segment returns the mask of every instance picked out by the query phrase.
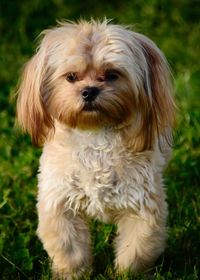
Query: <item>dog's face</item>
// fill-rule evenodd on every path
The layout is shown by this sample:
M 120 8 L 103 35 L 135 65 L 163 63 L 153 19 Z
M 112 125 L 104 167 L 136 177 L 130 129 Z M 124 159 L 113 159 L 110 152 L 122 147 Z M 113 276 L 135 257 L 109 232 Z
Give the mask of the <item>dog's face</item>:
M 112 45 L 110 52 L 108 47 L 109 41 L 94 37 L 99 33 L 95 33 L 87 35 L 82 33 L 78 39 L 77 36 L 68 39 L 68 42 L 60 44 L 62 49 L 57 49 L 51 59 L 54 60 L 48 66 L 50 75 L 45 80 L 43 86 L 43 97 L 46 109 L 51 116 L 70 127 L 74 128 L 89 129 L 93 129 L 100 128 L 104 126 L 115 126 L 122 125 L 129 121 L 134 112 L 133 108 L 137 108 L 136 104 L 136 94 L 137 88 L 133 89 L 130 78 L 128 78 L 128 71 L 123 64 L 123 52 L 117 55 L 112 53 Z M 65 50 L 65 45 L 72 46 Z M 115 46 L 118 50 L 120 46 Z M 60 57 L 60 53 L 64 54 Z
M 37 143 L 45 139 L 52 128 L 56 120 L 71 128 L 88 129 L 100 129 L 104 127 L 123 128 L 132 125 L 143 146 L 151 146 L 157 134 L 162 134 L 171 126 L 173 117 L 173 102 L 170 95 L 170 85 L 166 63 L 164 57 L 154 43 L 142 35 L 128 30 L 120 26 L 94 22 L 81 22 L 77 24 L 65 23 L 57 28 L 43 32 L 43 38 L 39 50 L 26 66 L 20 90 L 18 102 L 18 117 L 23 127 L 31 133 L 33 140 Z

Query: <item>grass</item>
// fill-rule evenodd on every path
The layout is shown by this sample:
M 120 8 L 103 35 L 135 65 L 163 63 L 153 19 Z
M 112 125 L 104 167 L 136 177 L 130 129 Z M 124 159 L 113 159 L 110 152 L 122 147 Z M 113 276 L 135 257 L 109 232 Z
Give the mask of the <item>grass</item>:
M 44 28 L 54 25 L 56 19 L 63 18 L 74 19 L 83 16 L 87 18 L 93 16 L 115 18 L 116 22 L 128 24 L 136 23 L 136 29 L 151 37 L 165 53 L 170 63 L 174 77 L 175 96 L 178 107 L 176 128 L 174 134 L 174 150 L 172 159 L 165 173 L 169 208 L 168 226 L 169 230 L 168 246 L 164 254 L 160 257 L 155 266 L 146 274 L 142 274 L 134 277 L 127 274 L 117 276 L 112 266 L 113 256 L 112 241 L 116 230 L 115 226 L 103 224 L 93 220 L 90 225 L 93 236 L 95 262 L 92 276 L 85 275 L 84 279 L 106 280 L 151 279 L 159 280 L 170 279 L 198 279 L 200 239 L 200 190 L 199 185 L 200 147 L 199 139 L 200 133 L 199 88 L 200 74 L 198 62 L 198 46 L 199 40 L 198 7 L 195 1 L 180 1 L 176 4 L 171 1 L 123 1 L 91 1 L 85 0 L 84 4 L 80 1 L 74 1 L 74 5 L 67 1 L 6 1 L 2 0 L 0 4 L 0 26 L 1 38 L 0 51 L 1 55 L 0 66 L 0 128 L 1 132 L 0 143 L 0 276 L 1 280 L 14 279 L 50 279 L 51 275 L 48 259 L 36 235 L 37 222 L 36 205 L 37 182 L 36 178 L 39 158 L 41 150 L 33 148 L 28 136 L 21 135 L 15 126 L 15 89 L 22 65 L 32 54 L 35 46 L 34 39 Z

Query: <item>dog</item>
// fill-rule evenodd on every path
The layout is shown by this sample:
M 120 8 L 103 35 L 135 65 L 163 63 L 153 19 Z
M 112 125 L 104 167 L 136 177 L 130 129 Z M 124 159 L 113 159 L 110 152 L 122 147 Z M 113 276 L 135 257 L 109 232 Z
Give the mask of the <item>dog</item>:
M 97 219 L 106 223 L 116 223 L 117 233 L 114 244 L 115 250 L 115 269 L 120 273 L 124 271 L 140 272 L 150 267 L 164 250 L 166 241 L 166 220 L 168 211 L 165 190 L 163 186 L 163 171 L 170 157 L 172 142 L 172 131 L 174 120 L 175 105 L 172 95 L 171 77 L 167 61 L 157 46 L 147 37 L 124 26 L 112 24 L 106 20 L 100 21 L 87 21 L 81 20 L 77 22 L 60 22 L 56 27 L 42 32 L 42 38 L 36 53 L 25 66 L 18 92 L 17 109 L 18 121 L 24 131 L 30 133 L 34 144 L 43 146 L 43 152 L 40 161 L 38 180 L 38 201 L 37 206 L 39 221 L 37 233 L 52 262 L 53 272 L 56 278 L 69 279 L 80 276 L 91 267 L 92 261 L 90 232 L 87 224 L 88 218 Z

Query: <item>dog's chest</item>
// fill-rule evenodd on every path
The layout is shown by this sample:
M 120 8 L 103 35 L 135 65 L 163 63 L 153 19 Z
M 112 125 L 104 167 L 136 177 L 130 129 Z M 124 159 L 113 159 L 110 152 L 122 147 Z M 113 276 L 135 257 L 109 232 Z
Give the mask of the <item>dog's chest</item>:
M 82 198 L 78 202 L 74 197 L 74 204 L 83 210 L 89 215 L 95 217 L 104 216 L 104 220 L 108 204 L 112 198 L 115 192 L 117 192 L 124 176 L 125 168 L 123 164 L 124 154 L 125 152 L 123 146 L 116 142 L 116 139 L 112 139 L 103 138 L 96 142 L 80 145 L 72 154 L 72 161 L 76 167 L 70 176 L 72 181 L 74 195 Z
M 123 139 L 119 135 L 107 134 L 101 135 L 86 135 L 71 137 L 67 143 L 61 142 L 55 142 L 45 147 L 41 161 L 41 172 L 39 176 L 39 195 L 43 196 L 49 207 L 61 204 L 65 206 L 66 210 L 71 209 L 76 213 L 81 212 L 98 219 L 109 221 L 109 216 L 112 211 L 128 208 L 138 211 L 140 209 L 143 202 L 149 200 L 149 196 L 148 192 L 155 192 L 153 181 L 152 167 L 150 163 L 151 153 L 133 153 L 126 148 L 123 143 Z

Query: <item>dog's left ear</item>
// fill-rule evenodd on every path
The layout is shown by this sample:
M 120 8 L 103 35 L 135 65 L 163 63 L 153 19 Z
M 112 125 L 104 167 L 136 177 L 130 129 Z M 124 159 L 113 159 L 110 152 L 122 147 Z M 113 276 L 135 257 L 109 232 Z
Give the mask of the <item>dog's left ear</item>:
M 144 144 L 144 148 L 151 149 L 154 143 L 156 138 L 161 139 L 165 139 L 169 145 L 171 141 L 171 129 L 174 124 L 175 104 L 173 100 L 172 93 L 172 86 L 169 68 L 166 60 L 164 56 L 157 46 L 149 39 L 143 35 L 137 34 L 137 39 L 142 49 L 146 62 L 146 66 L 143 70 L 143 92 L 140 96 L 140 107 L 143 111 L 143 117 L 141 130 L 143 142 Z

